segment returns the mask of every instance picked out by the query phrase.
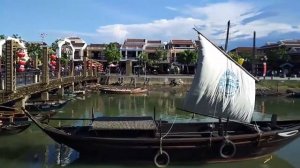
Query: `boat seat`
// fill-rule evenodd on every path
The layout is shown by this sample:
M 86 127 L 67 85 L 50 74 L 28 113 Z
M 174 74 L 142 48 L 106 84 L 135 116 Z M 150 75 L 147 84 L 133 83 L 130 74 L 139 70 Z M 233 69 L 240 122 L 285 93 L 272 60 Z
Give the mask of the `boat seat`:
M 94 120 L 90 128 L 90 130 L 157 130 L 157 127 L 155 122 L 152 117 L 99 117 Z

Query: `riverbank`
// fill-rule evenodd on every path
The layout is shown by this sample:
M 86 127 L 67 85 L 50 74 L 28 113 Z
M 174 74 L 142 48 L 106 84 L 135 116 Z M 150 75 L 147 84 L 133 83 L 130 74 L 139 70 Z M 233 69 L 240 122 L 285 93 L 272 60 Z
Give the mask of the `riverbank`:
M 105 85 L 110 85 L 115 84 L 119 82 L 126 86 L 133 86 L 135 85 L 139 87 L 147 87 L 149 91 L 171 91 L 176 92 L 183 91 L 188 91 L 189 88 L 193 80 L 193 76 L 191 75 L 185 76 L 187 75 L 160 75 L 138 76 L 122 76 L 112 75 L 110 76 L 104 76 L 100 77 L 100 84 Z M 287 96 L 294 92 L 295 93 L 300 93 L 300 80 L 297 78 L 276 78 L 272 79 L 268 78 L 262 79 L 256 83 L 256 96 Z M 175 81 L 181 84 L 176 86 L 170 85 L 171 81 Z

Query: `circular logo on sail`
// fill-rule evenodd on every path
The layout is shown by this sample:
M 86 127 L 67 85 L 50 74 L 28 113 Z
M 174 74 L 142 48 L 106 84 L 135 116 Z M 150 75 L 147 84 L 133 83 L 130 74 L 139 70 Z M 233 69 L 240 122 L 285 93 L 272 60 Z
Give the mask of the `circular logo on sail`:
M 228 70 L 222 75 L 222 76 L 219 82 L 219 88 L 221 91 L 221 92 L 225 93 L 226 98 L 227 97 L 230 97 L 234 95 L 235 94 L 239 87 L 239 81 L 237 77 L 232 71 Z

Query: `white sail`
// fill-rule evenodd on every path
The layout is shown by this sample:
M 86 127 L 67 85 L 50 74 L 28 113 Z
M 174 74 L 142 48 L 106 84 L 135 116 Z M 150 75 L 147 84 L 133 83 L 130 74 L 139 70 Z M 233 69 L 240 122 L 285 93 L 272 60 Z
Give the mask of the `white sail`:
M 199 38 L 202 48 L 199 48 L 199 57 L 197 65 L 197 69 L 191 88 L 187 94 L 183 104 L 183 109 L 190 112 L 197 113 L 218 118 L 227 118 L 244 122 L 250 122 L 254 110 L 255 100 L 255 78 L 235 62 L 231 58 L 203 36 L 204 35 L 199 34 Z

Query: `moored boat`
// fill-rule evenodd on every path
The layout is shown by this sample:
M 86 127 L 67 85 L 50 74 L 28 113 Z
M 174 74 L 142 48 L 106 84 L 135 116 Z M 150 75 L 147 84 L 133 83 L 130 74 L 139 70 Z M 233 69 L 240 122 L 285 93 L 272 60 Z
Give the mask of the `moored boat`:
M 103 87 L 99 89 L 102 93 L 113 94 L 136 94 L 145 93 L 149 90 L 145 88 L 125 88 L 109 87 Z
M 27 122 L 20 122 L 8 123 L 4 123 L 0 124 L 0 136 L 11 135 L 17 134 L 27 129 L 31 124 L 28 120 Z
M 275 115 L 268 121 L 252 121 L 253 117 L 255 100 L 255 84 L 256 78 L 254 77 L 242 67 L 200 33 L 198 33 L 201 46 L 201 50 L 199 47 L 199 57 L 197 65 L 197 70 L 191 88 L 187 94 L 181 109 L 190 113 L 202 115 L 219 119 L 219 122 L 190 122 L 186 123 L 162 121 L 151 117 L 107 117 L 91 118 L 91 125 L 81 126 L 69 126 L 55 127 L 41 123 L 32 117 L 29 113 L 25 112 L 45 133 L 58 143 L 66 145 L 80 152 L 81 156 L 88 155 L 91 157 L 95 156 L 100 159 L 114 160 L 115 159 L 138 159 L 153 160 L 156 166 L 161 167 L 167 166 L 171 160 L 173 161 L 177 160 L 184 161 L 194 160 L 204 162 L 225 162 L 257 158 L 271 153 L 283 147 L 300 136 L 300 120 L 281 121 L 277 121 Z M 210 64 L 214 61 L 214 65 Z
M 41 100 L 35 101 L 26 102 L 25 107 L 28 111 L 47 111 L 59 109 L 66 105 L 70 100 L 68 99 L 64 100 L 64 99 L 60 100 L 51 100 L 45 101 Z
M 20 110 L 13 108 L 4 106 L 0 106 L 0 136 L 17 134 L 23 131 L 28 128 L 31 124 L 28 117 Z

